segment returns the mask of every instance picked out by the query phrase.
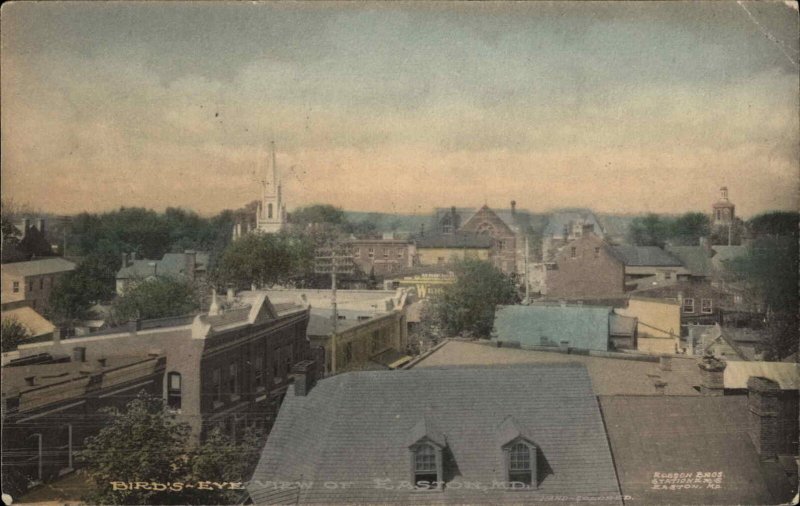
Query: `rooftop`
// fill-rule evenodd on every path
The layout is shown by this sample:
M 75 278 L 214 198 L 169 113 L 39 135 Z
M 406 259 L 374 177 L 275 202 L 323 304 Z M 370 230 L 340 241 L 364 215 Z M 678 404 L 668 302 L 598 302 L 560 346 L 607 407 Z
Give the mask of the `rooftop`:
M 568 306 L 540 305 L 511 305 L 499 307 L 496 312 L 494 325 L 495 329 L 494 337 L 501 341 L 514 341 L 531 346 L 558 346 L 563 342 L 568 342 L 570 347 L 606 351 L 608 347 L 611 309 L 607 307 L 572 305 Z
M 59 257 L 3 264 L 2 269 L 3 274 L 7 274 L 15 276 L 34 276 L 61 273 L 71 271 L 76 268 L 76 264 Z
M 40 314 L 30 307 L 25 306 L 18 308 L 2 311 L 2 320 L 11 319 L 15 319 L 30 331 L 30 337 L 34 337 L 46 335 L 52 333 L 55 329 L 54 325 Z
M 660 248 L 655 246 L 641 246 L 619 245 L 610 248 L 613 253 L 627 266 L 682 266 L 681 261 L 667 252 Z
M 517 503 L 535 500 L 544 495 L 603 497 L 612 499 L 599 502 L 620 504 L 618 486 L 598 404 L 585 368 L 578 364 L 551 364 L 535 366 L 465 367 L 345 373 L 322 380 L 304 397 L 288 392 L 248 489 L 255 504 L 262 504 L 287 491 L 275 490 L 268 482 L 301 480 L 312 485 L 295 491 L 298 503 L 407 503 Z M 509 491 L 492 487 L 494 482 L 506 482 L 501 438 L 509 432 L 510 426 L 539 447 L 541 470 L 538 490 Z M 445 443 L 444 491 L 419 492 L 410 487 L 409 440 L 417 434 Z M 325 482 L 351 482 L 347 487 L 327 488 Z M 523 388 L 507 388 L 511 384 L 527 385 Z
M 120 269 L 116 276 L 119 279 L 123 279 L 144 278 L 155 274 L 169 276 L 185 276 L 187 263 L 186 258 L 187 253 L 166 253 L 161 260 L 144 259 L 132 260 L 130 264 Z M 209 254 L 204 252 L 197 252 L 195 257 L 196 265 L 195 272 L 206 271 L 209 263 Z
M 576 363 L 584 365 L 589 373 L 594 391 L 599 395 L 656 395 L 653 381 L 660 380 L 666 382 L 665 394 L 693 396 L 700 394 L 694 387 L 700 384 L 700 373 L 695 359 L 678 357 L 672 358 L 670 371 L 661 370 L 658 363 L 653 361 L 634 360 L 638 356 L 633 356 L 629 359 L 613 358 L 510 348 L 498 348 L 486 341 L 462 341 L 450 340 L 416 364 L 414 368 L 422 368 L 448 366 L 515 364 L 541 364 Z
M 446 248 L 450 249 L 461 248 L 476 249 L 491 248 L 493 244 L 493 240 L 490 236 L 473 234 L 457 233 L 451 234 L 425 235 L 416 239 L 416 244 L 417 248 Z
M 668 248 L 669 253 L 678 258 L 686 269 L 689 270 L 692 276 L 710 276 L 714 270 L 709 252 L 704 246 L 672 246 Z
M 630 396 L 609 397 L 601 396 L 600 402 L 623 494 L 633 497 L 637 504 L 787 504 L 792 496 L 791 487 L 778 463 L 762 463 L 747 433 L 748 415 L 747 396 L 694 397 L 652 397 Z

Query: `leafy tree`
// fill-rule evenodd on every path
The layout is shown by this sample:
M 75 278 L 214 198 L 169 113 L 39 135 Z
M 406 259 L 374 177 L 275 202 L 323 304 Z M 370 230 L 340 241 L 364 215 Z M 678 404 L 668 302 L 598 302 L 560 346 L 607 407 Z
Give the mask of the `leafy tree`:
M 0 343 L 2 343 L 2 352 L 12 351 L 28 337 L 30 336 L 30 330 L 15 317 L 9 317 L 2 320 L 2 328 L 0 332 Z
M 252 233 L 245 236 L 232 243 L 224 250 L 214 268 L 212 276 L 217 283 L 223 285 L 231 285 L 241 288 L 248 288 L 252 283 L 261 286 L 267 286 L 288 280 L 294 267 L 297 268 L 301 262 L 307 260 L 309 256 L 313 262 L 313 248 L 302 242 L 285 234 L 266 234 Z
M 690 212 L 682 215 L 669 222 L 668 226 L 669 230 L 669 240 L 676 245 L 698 245 L 701 237 L 708 237 L 711 231 L 711 224 L 709 216 L 707 214 L 696 212 Z
M 317 204 L 296 209 L 289 215 L 289 221 L 293 224 L 304 226 L 311 224 L 318 224 L 345 225 L 347 222 L 344 211 L 341 208 L 325 204 Z
M 765 332 L 767 337 L 761 348 L 768 360 L 778 360 L 798 350 L 797 332 L 798 323 L 798 241 L 792 237 L 783 237 L 765 236 L 754 240 L 745 256 L 730 261 L 729 266 L 738 280 L 747 288 L 746 293 L 751 302 L 759 306 L 767 315 Z
M 115 294 L 115 278 L 121 264 L 120 258 L 110 253 L 98 253 L 85 257 L 79 264 L 74 271 L 68 273 L 61 278 L 50 294 L 48 316 L 58 322 L 65 322 L 86 317 L 91 306 L 96 303 L 109 300 Z
M 467 335 L 489 338 L 493 325 L 496 305 L 514 303 L 517 297 L 516 288 L 511 278 L 488 262 L 475 259 L 458 260 L 453 266 L 456 277 L 455 283 L 444 288 L 442 292 L 431 297 L 428 304 L 429 310 L 423 313 L 424 325 L 434 328 L 448 336 Z
M 190 284 L 168 277 L 158 276 L 133 283 L 127 290 L 112 303 L 112 313 L 115 320 L 121 322 L 139 318 L 144 319 L 149 319 L 183 315 L 191 313 L 199 309 L 200 303 L 197 292 Z
M 741 245 L 746 229 L 744 222 L 739 218 L 734 218 L 730 226 L 724 225 L 718 225 L 713 227 L 710 237 L 711 241 L 711 244 L 718 245 Z
M 800 213 L 792 212 L 777 211 L 762 214 L 754 217 L 747 222 L 747 226 L 750 233 L 754 238 L 767 235 L 776 236 L 780 236 L 797 237 L 800 224 Z
M 91 504 L 185 504 L 181 495 L 170 491 L 142 490 L 114 490 L 110 482 L 131 482 L 135 481 L 165 483 L 182 482 L 187 473 L 187 443 L 190 430 L 188 424 L 177 422 L 165 408 L 162 400 L 143 393 L 127 405 L 124 411 L 110 409 L 105 411 L 109 422 L 98 434 L 86 439 L 84 450 L 79 453 L 79 461 L 86 465 L 83 470 L 95 487 L 84 499 Z
M 643 217 L 638 217 L 632 220 L 628 231 L 629 241 L 633 244 L 640 246 L 654 246 L 663 247 L 669 236 L 670 230 L 670 224 L 655 213 L 651 213 Z

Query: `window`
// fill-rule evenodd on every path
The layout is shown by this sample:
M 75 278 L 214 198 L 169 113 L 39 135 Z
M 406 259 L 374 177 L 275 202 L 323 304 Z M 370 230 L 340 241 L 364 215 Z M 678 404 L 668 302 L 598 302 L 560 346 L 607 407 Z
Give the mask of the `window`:
M 716 212 L 716 220 L 721 220 L 721 210 L 717 209 Z
M 372 248 L 368 248 L 368 257 L 370 258 L 374 258 L 374 248 L 370 247 Z
M 212 397 L 213 401 L 217 402 L 221 401 L 222 391 L 221 370 L 218 368 L 213 370 L 212 375 Z
M 352 344 L 353 343 L 349 342 L 345 344 L 345 354 L 344 352 L 345 358 L 345 364 L 348 364 L 351 360 L 352 362 Z
M 595 247 L 594 250 L 594 258 L 599 258 L 600 254 L 600 247 Z
M 438 483 L 438 477 L 436 461 L 436 453 L 433 447 L 427 444 L 417 446 L 414 457 L 414 482 L 417 488 L 426 489 L 436 488 Z
M 672 278 L 672 272 L 670 271 L 665 271 L 664 274 L 664 278 L 667 279 L 667 280 Z
M 34 285 L 32 279 L 28 284 L 28 292 L 33 291 L 33 287 Z
M 497 244 L 498 250 L 503 250 L 505 245 L 505 241 L 501 240 L 496 242 L 498 243 Z
M 683 312 L 686 313 L 694 313 L 694 299 L 692 298 L 685 298 L 683 301 Z
M 383 248 L 383 256 L 384 258 L 388 258 L 389 256 L 389 248 Z
M 402 258 L 403 256 L 403 249 L 401 248 L 397 248 L 396 252 L 397 258 Z
M 445 258 L 443 257 L 438 257 L 437 259 L 437 263 L 440 265 L 444 264 L 445 262 Z
M 169 408 L 176 410 L 181 410 L 181 374 L 177 372 L 170 372 L 168 375 L 167 399 Z
M 229 372 L 228 389 L 229 393 L 234 394 L 238 393 L 238 363 L 231 363 L 229 367 Z
M 513 445 L 510 450 L 509 455 L 509 482 L 523 483 L 529 486 L 532 484 L 532 474 L 531 451 L 528 445 L 520 442 Z
M 576 247 L 571 247 L 571 258 L 576 258 L 577 251 Z
M 268 217 L 269 219 L 273 218 L 273 205 L 274 204 L 270 203 L 268 205 Z
M 13 287 L 12 289 L 13 293 L 18 293 L 20 288 L 20 284 L 18 281 L 14 281 L 13 283 Z
M 264 386 L 264 358 L 263 354 L 260 350 L 256 350 L 256 355 L 255 360 L 253 366 L 253 371 L 254 385 L 258 390 Z
M 709 314 L 713 313 L 713 306 L 712 299 L 707 299 L 703 298 L 705 299 L 701 299 L 701 313 L 705 314 Z
M 44 278 L 40 278 L 39 281 L 39 288 L 41 291 L 44 287 Z
M 354 248 L 353 252 L 353 256 L 357 258 L 359 258 L 361 253 L 360 248 Z

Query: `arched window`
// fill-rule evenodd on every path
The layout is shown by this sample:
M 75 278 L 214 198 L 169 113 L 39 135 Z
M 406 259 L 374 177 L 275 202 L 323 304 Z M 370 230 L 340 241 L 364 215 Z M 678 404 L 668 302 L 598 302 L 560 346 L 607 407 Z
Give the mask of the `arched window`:
M 531 450 L 529 446 L 519 441 L 510 448 L 509 457 L 509 482 L 523 483 L 529 486 L 532 484 L 532 469 Z
M 182 385 L 181 374 L 177 372 L 170 372 L 168 375 L 167 399 L 169 408 L 176 410 L 182 409 L 181 408 Z
M 438 481 L 438 477 L 436 461 L 436 453 L 433 447 L 427 444 L 417 446 L 414 457 L 414 479 L 415 485 L 419 488 L 436 488 Z
M 484 222 L 479 225 L 477 229 L 477 233 L 483 235 L 490 235 L 494 232 L 494 228 L 490 223 Z
M 453 227 L 452 220 L 450 215 L 446 215 L 443 219 L 441 223 L 442 229 L 442 233 L 448 234 L 453 232 Z

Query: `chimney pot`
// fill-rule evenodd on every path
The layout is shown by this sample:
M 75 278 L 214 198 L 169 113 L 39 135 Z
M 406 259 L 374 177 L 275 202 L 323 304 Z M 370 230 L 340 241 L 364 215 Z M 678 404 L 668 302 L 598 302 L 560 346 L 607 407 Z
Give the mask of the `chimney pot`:
M 713 355 L 707 354 L 699 361 L 698 365 L 701 371 L 701 395 L 708 396 L 720 396 L 724 395 L 724 371 L 727 365 L 725 361 L 714 357 Z
M 316 362 L 312 360 L 307 360 L 297 363 L 293 368 L 294 385 L 295 395 L 298 396 L 306 396 L 316 383 Z
M 86 358 L 86 348 L 84 347 L 77 347 L 73 348 L 73 361 L 78 362 L 85 362 Z

